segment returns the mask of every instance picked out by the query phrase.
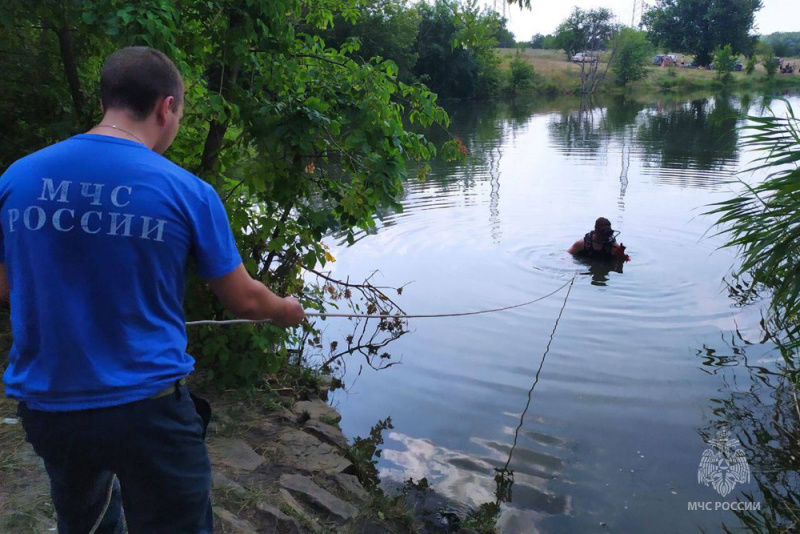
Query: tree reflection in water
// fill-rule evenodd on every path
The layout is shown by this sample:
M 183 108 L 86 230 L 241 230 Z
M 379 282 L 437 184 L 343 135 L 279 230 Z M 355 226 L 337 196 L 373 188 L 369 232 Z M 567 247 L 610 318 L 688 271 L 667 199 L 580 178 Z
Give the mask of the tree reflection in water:
M 738 160 L 738 134 L 736 126 L 741 117 L 739 111 L 734 107 L 730 96 L 721 94 L 712 99 L 706 98 L 693 100 L 687 103 L 675 102 L 661 104 L 644 115 L 637 134 L 637 140 L 643 158 L 646 163 L 657 168 L 716 170 L 724 170 L 729 163 Z
M 555 117 L 548 125 L 549 134 L 563 155 L 590 161 L 604 153 L 611 152 L 610 148 L 621 140 L 624 166 L 625 151 L 633 151 L 648 169 L 668 169 L 688 172 L 670 173 L 670 180 L 698 187 L 708 186 L 706 174 L 697 171 L 718 170 L 726 178 L 739 159 L 737 123 L 744 119 L 751 104 L 751 98 L 739 98 L 739 106 L 734 106 L 735 98 L 726 94 L 719 94 L 712 98 L 702 98 L 689 101 L 664 99 L 651 104 L 643 104 L 631 99 L 613 98 L 606 107 L 593 100 L 581 100 L 579 110 L 568 110 Z M 621 176 L 623 187 L 627 176 Z
M 780 533 L 798 532 L 800 528 L 800 404 L 798 400 L 798 385 L 800 370 L 788 367 L 784 364 L 766 366 L 751 364 L 747 355 L 749 342 L 740 335 L 735 335 L 726 343 L 731 353 L 724 356 L 706 346 L 697 353 L 704 357 L 704 366 L 711 367 L 714 372 L 721 367 L 728 367 L 736 362 L 746 370 L 745 383 L 737 373 L 735 380 L 728 379 L 725 373 L 719 397 L 710 399 L 713 416 L 710 424 L 698 430 L 706 441 L 713 436 L 718 428 L 725 425 L 737 436 L 746 455 L 757 491 L 744 491 L 742 502 L 761 502 L 761 510 L 733 511 L 741 522 L 751 532 Z M 725 532 L 741 531 L 741 525 L 722 525 Z

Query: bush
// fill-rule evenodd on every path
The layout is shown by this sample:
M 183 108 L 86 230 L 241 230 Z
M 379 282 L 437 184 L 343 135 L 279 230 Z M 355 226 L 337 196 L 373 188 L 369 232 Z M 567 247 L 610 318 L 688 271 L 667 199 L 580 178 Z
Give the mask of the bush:
M 678 76 L 676 80 L 675 89 L 678 91 L 686 92 L 695 89 L 698 85 L 698 84 L 685 76 Z
M 762 57 L 762 64 L 766 71 L 768 78 L 773 78 L 778 70 L 779 64 L 779 60 L 773 54 L 768 57 Z
M 746 78 L 748 79 L 744 79 L 739 83 L 737 83 L 737 88 L 741 90 L 750 89 L 754 87 L 754 82 L 752 78 Z
M 731 72 L 732 72 L 736 62 L 732 49 L 730 45 L 726 45 L 717 48 L 714 53 L 714 57 L 712 63 L 717 75 L 717 79 L 725 83 L 729 82 L 731 79 Z
M 535 92 L 538 94 L 549 97 L 554 97 L 558 95 L 561 91 L 558 85 L 551 81 L 547 80 L 540 76 L 536 81 L 535 88 Z
M 508 92 L 513 95 L 525 92 L 530 90 L 533 84 L 535 74 L 533 66 L 521 57 L 521 54 L 517 53 L 510 63 L 510 67 L 508 87 Z
M 638 31 L 630 28 L 624 28 L 615 36 L 614 45 L 617 50 L 611 67 L 615 77 L 615 82 L 621 86 L 625 86 L 628 82 L 640 80 L 647 75 L 646 65 L 650 55 L 650 49 L 645 32 Z
M 748 76 L 753 74 L 754 71 L 757 63 L 757 59 L 755 55 L 752 55 L 747 58 L 745 66 L 745 71 Z
M 673 78 L 667 77 L 663 77 L 657 81 L 658 87 L 659 85 L 660 90 L 665 91 L 669 91 L 677 85 L 677 80 Z

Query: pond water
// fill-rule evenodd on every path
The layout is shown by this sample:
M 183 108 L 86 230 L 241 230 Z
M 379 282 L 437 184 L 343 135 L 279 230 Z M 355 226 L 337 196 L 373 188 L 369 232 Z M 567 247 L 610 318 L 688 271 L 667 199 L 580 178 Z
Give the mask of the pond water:
M 427 477 L 436 492 L 473 507 L 496 500 L 495 469 L 507 465 L 514 474 L 511 498 L 501 506 L 500 532 L 721 532 L 723 523 L 734 531 L 742 526 L 730 510 L 691 511 L 688 503 L 761 499 L 755 483 L 740 484 L 724 499 L 711 487 L 698 483 L 698 466 L 724 401 L 753 388 L 748 369 L 773 366 L 778 357 L 769 343 L 759 344 L 759 307 L 737 307 L 722 280 L 737 259 L 711 229 L 714 218 L 703 214 L 708 204 L 727 198 L 734 188 L 728 182 L 750 159 L 735 128 L 747 114 L 764 113 L 764 97 L 710 96 L 690 99 L 608 99 L 582 105 L 578 101 L 482 103 L 451 107 L 451 132 L 461 137 L 471 153 L 464 163 L 435 164 L 425 182 L 409 181 L 401 213 L 383 215 L 374 232 L 359 235 L 354 245 L 333 237 L 327 241 L 337 261 L 329 266 L 337 276 L 360 279 L 377 269 L 375 283 L 397 286 L 413 281 L 396 300 L 408 314 L 462 312 L 513 305 L 545 295 L 574 279 L 568 299 L 566 287 L 547 299 L 524 307 L 486 315 L 409 321 L 410 332 L 385 348 L 401 364 L 376 373 L 352 355 L 343 380 L 348 388 L 333 395 L 347 437 L 365 436 L 377 421 L 391 415 L 395 430 L 386 432 L 379 470 L 385 481 Z M 589 230 L 599 215 L 609 218 L 632 259 L 620 268 L 587 265 L 564 251 Z M 561 308 L 565 306 L 544 363 L 542 358 Z M 329 319 L 329 336 L 346 320 Z M 800 110 L 800 97 L 788 98 Z

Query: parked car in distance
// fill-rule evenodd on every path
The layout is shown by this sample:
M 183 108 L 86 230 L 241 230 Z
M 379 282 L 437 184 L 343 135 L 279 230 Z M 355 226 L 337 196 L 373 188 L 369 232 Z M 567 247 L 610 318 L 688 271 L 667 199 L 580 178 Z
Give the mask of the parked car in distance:
M 741 62 L 737 61 L 736 61 L 735 65 L 734 63 L 733 71 L 741 71 L 743 70 L 743 66 Z M 715 70 L 713 63 L 712 64 L 708 66 L 708 70 Z
M 571 61 L 579 63 L 586 62 L 597 62 L 597 56 L 591 53 L 587 52 L 579 52 L 571 57 Z
M 658 54 L 653 57 L 652 64 L 657 66 L 661 65 L 666 56 L 666 62 L 667 66 L 678 66 L 678 60 L 677 55 L 671 54 L 666 55 Z
M 653 57 L 652 64 L 658 66 L 662 65 L 664 59 L 666 56 L 666 62 L 667 66 L 678 66 L 678 60 L 677 55 L 671 54 L 666 55 L 658 54 Z

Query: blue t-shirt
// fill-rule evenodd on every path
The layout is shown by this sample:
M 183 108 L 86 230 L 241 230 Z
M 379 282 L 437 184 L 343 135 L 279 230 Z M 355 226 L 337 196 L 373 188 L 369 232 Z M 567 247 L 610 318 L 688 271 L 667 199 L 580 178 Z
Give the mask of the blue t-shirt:
M 184 290 L 188 261 L 193 258 L 199 275 L 210 279 L 233 271 L 241 262 L 222 202 L 211 186 L 139 143 L 101 135 L 81 134 L 16 161 L 0 178 L 0 262 L 5 263 L 10 287 L 13 344 L 3 379 L 7 396 L 25 401 L 31 410 L 68 411 L 118 405 L 148 398 L 193 371 L 194 359 L 185 352 L 187 343 L 183 305 Z

